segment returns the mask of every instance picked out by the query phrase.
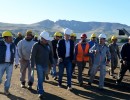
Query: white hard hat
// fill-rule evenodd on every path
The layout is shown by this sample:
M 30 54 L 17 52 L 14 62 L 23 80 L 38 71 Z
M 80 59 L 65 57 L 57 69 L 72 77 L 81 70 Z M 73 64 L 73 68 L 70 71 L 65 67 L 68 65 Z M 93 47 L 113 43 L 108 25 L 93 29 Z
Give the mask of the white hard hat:
M 101 34 L 97 37 L 100 38 L 105 38 L 106 40 L 106 35 L 105 34 Z
M 72 31 L 68 28 L 67 27 L 64 31 L 64 34 L 71 35 Z
M 44 31 L 42 32 L 41 32 L 40 36 L 46 40 L 50 40 L 50 37 L 48 32 Z
M 130 39 L 130 36 L 127 38 Z

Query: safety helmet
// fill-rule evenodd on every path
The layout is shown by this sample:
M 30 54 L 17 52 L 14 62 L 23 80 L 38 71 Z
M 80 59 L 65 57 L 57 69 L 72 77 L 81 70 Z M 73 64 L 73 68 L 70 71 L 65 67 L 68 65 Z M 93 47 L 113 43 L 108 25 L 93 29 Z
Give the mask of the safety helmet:
M 99 35 L 98 38 L 105 38 L 106 40 L 106 35 L 102 33 L 102 34 Z
M 67 28 L 64 30 L 64 34 L 70 35 L 72 32 L 69 28 Z
M 130 36 L 127 38 L 130 39 Z
M 48 32 L 44 31 L 42 32 L 41 32 L 40 36 L 46 40 L 50 40 L 50 37 Z
M 87 38 L 87 36 L 84 32 L 83 35 L 82 33 L 80 37 L 83 38 Z
M 64 36 L 62 34 L 62 33 L 59 33 L 60 37 Z
M 96 38 L 96 34 L 94 32 L 91 36 L 91 38 Z
M 59 32 L 55 32 L 54 36 L 61 36 L 61 33 Z
M 117 39 L 117 37 L 113 35 L 111 38 L 111 41 Z
M 38 38 L 38 35 L 33 36 L 36 37 Z
M 5 31 L 2 33 L 2 37 L 9 36 L 13 37 L 11 36 L 13 36 L 11 32 L 9 31 Z
M 26 33 L 26 35 L 31 34 L 29 35 L 33 35 L 32 30 L 27 30 Z
M 76 37 L 76 33 L 71 33 L 70 37 L 71 36 Z

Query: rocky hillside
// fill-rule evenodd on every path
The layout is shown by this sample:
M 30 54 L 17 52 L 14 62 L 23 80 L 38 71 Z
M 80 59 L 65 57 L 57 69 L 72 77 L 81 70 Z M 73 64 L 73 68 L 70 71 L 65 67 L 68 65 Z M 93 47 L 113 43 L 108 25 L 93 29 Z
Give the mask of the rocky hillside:
M 49 31 L 52 36 L 56 30 L 57 31 L 63 32 L 63 29 L 66 28 L 70 28 L 74 32 L 78 34 L 83 33 L 87 33 L 88 35 L 88 36 L 92 33 L 98 33 L 96 34 L 103 33 L 104 33 L 108 35 L 109 36 L 113 34 L 118 34 L 118 30 L 116 29 L 120 29 L 125 28 L 129 33 L 130 29 L 130 26 L 129 26 L 122 24 L 118 23 L 102 22 L 84 22 L 72 20 L 73 21 L 63 20 L 59 20 L 55 22 L 50 20 L 43 20 L 43 21 L 31 24 L 12 24 L 4 23 L 0 23 L 0 33 L 2 33 L 2 31 L 6 30 L 10 30 L 15 34 L 20 31 L 21 32 L 24 34 L 27 29 L 30 29 L 34 31 L 35 32 L 39 33 L 44 30 L 45 30 Z

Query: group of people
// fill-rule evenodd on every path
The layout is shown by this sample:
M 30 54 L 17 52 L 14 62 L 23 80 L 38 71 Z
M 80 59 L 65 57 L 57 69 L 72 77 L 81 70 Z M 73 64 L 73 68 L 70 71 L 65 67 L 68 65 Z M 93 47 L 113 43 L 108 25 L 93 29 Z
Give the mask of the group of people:
M 105 34 L 101 34 L 97 37 L 95 33 L 92 34 L 91 37 L 90 41 L 87 41 L 87 36 L 85 33 L 80 36 L 81 40 L 76 43 L 76 34 L 72 32 L 69 28 L 65 28 L 67 29 L 64 29 L 64 38 L 60 32 L 56 32 L 54 35 L 54 40 L 51 41 L 50 38 L 49 33 L 46 31 L 41 32 L 39 41 L 38 36 L 34 37 L 33 34 L 32 30 L 27 30 L 24 39 L 19 31 L 18 36 L 13 42 L 12 35 L 13 34 L 9 31 L 5 31 L 2 33 L 3 41 L 0 41 L 0 83 L 2 83 L 2 78 L 5 71 L 6 71 L 6 78 L 4 86 L 4 92 L 6 95 L 10 94 L 9 91 L 11 80 L 13 69 L 13 62 L 16 69 L 20 64 L 20 76 L 21 88 L 25 88 L 26 84 L 26 71 L 28 68 L 28 78 L 27 82 L 28 86 L 27 87 L 28 89 L 32 89 L 32 86 L 34 82 L 34 70 L 36 66 L 37 78 L 38 80 L 37 85 L 38 97 L 41 98 L 43 97 L 44 91 L 43 87 L 43 83 L 46 77 L 48 80 L 48 73 L 50 72 L 55 81 L 58 77 L 58 87 L 62 88 L 62 80 L 64 71 L 64 67 L 66 69 L 67 79 L 67 90 L 72 90 L 72 81 L 71 81 L 73 73 L 75 72 L 75 66 L 79 67 L 78 68 L 78 80 L 79 86 L 83 87 L 83 72 L 87 62 L 88 64 L 89 62 L 89 71 L 88 69 L 89 80 L 88 85 L 92 85 L 95 76 L 99 68 L 100 68 L 99 89 L 103 90 L 104 86 L 104 81 L 106 73 L 106 65 L 110 62 L 111 66 L 110 75 L 113 76 L 118 63 L 118 57 L 121 61 L 121 69 L 119 73 L 119 76 L 116 82 L 118 84 L 120 84 L 127 69 L 129 69 L 130 71 L 130 55 L 129 51 L 130 47 L 130 36 L 128 39 L 129 41 L 122 46 L 121 50 L 119 50 L 119 48 L 117 44 L 117 37 L 112 35 L 111 39 L 112 43 L 108 45 L 105 44 L 107 38 Z M 58 73 L 57 75 L 57 70 L 56 66 L 58 66 Z

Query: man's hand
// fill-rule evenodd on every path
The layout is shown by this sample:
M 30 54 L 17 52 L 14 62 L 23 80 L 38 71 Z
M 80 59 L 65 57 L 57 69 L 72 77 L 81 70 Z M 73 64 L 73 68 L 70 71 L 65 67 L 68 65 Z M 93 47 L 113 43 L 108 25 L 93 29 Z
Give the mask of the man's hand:
M 98 50 L 94 50 L 94 53 L 97 54 L 98 52 Z
M 58 58 L 58 61 L 59 63 L 63 61 L 63 59 L 62 58 Z
M 109 64 L 110 61 L 107 61 L 106 64 L 106 65 L 110 65 Z
M 74 60 L 72 60 L 72 63 L 75 64 L 77 62 Z
M 18 65 L 14 65 L 15 69 L 17 69 Z

